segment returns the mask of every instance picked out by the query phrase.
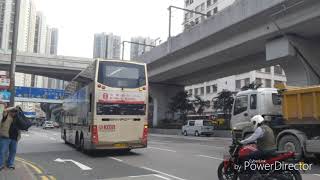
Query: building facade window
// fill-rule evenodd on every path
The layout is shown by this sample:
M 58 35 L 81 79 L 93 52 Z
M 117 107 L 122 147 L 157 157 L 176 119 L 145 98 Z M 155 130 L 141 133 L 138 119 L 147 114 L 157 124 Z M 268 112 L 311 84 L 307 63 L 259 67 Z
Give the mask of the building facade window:
M 196 12 L 200 12 L 200 5 L 196 7 L 195 10 Z
M 212 0 L 207 0 L 207 7 L 210 7 L 212 4 Z
M 246 86 L 250 84 L 250 78 L 246 78 L 245 80 L 245 84 Z
M 195 24 L 199 24 L 199 18 L 196 18 L 195 20 Z
M 199 95 L 199 88 L 195 88 L 195 95 Z
M 185 23 L 189 18 L 189 13 L 186 13 L 184 19 L 185 17 Z
M 265 73 L 271 73 L 271 69 L 272 68 L 269 67 L 265 68 Z
M 207 15 L 207 17 L 210 17 L 212 15 L 210 10 L 209 12 L 208 10 Z
M 210 86 L 206 86 L 206 92 L 207 94 L 211 93 L 211 87 Z
M 241 87 L 241 80 L 236 80 L 236 89 L 240 89 Z
M 185 6 L 187 7 L 189 4 L 189 0 L 185 0 Z
M 193 93 L 193 89 L 189 89 L 188 92 L 189 95 L 191 96 Z
M 212 85 L 212 92 L 215 93 L 217 92 L 217 85 L 215 84 L 216 85 Z
M 274 66 L 274 74 L 282 75 L 283 73 L 283 68 L 282 70 L 281 66 L 277 65 L 278 66 Z
M 218 13 L 218 7 L 215 7 L 213 10 L 214 15 L 215 14 Z
M 201 6 L 201 11 L 202 13 L 205 9 L 205 3 L 202 3 Z
M 269 79 L 265 79 L 265 87 L 267 88 L 271 88 L 271 80 Z
M 255 84 L 262 84 L 262 79 L 260 78 L 256 78 L 255 82 L 257 83 Z
M 204 87 L 201 87 L 200 90 L 200 95 L 204 95 Z

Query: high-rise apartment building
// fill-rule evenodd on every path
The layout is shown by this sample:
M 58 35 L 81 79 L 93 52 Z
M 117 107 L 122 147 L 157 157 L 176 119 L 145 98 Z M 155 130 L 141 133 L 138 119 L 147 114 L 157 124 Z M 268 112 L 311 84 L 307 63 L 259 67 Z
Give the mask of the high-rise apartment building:
M 37 12 L 36 18 L 35 31 L 34 45 L 33 52 L 36 53 L 45 54 L 46 52 L 46 48 L 47 42 L 46 44 L 47 38 L 47 29 L 46 18 L 41 12 Z
M 132 60 L 136 60 L 137 58 L 138 57 L 146 52 L 151 50 L 153 45 L 154 47 L 155 45 L 155 40 L 152 39 L 148 37 L 133 37 L 132 39 L 131 37 L 131 42 L 140 43 L 138 44 L 131 44 L 130 53 L 130 59 Z M 152 46 L 147 46 L 147 45 L 151 45 Z
M 200 23 L 206 19 L 211 17 L 218 13 L 218 12 L 231 5 L 236 1 L 234 0 L 185 0 L 185 5 L 183 6 L 187 9 L 205 14 L 208 16 L 206 16 L 192 12 L 185 12 L 184 15 L 184 29 L 186 30 L 190 28 L 195 25 Z
M 116 35 L 111 34 L 113 33 L 108 34 L 104 33 L 98 33 L 94 35 L 94 41 L 93 58 L 113 59 L 120 59 L 120 53 L 121 41 L 121 37 Z

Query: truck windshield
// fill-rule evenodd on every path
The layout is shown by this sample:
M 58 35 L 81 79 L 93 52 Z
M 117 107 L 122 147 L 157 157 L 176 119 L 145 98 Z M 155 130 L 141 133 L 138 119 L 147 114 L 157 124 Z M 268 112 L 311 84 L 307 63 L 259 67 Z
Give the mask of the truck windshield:
M 240 114 L 241 113 L 247 110 L 248 106 L 248 96 L 246 95 L 243 95 L 236 97 L 234 108 L 234 115 Z
M 123 88 L 137 88 L 146 85 L 145 67 L 142 65 L 128 63 L 110 62 L 105 62 L 101 61 L 99 67 L 98 78 L 98 82 L 105 85 L 110 87 Z

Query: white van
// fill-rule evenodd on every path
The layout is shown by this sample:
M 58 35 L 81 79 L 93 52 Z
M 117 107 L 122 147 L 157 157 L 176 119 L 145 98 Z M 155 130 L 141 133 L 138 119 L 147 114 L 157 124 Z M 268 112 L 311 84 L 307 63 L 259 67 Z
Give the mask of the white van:
M 204 135 L 209 136 L 213 135 L 214 131 L 214 128 L 212 122 L 207 120 L 191 120 L 187 121 L 187 124 L 182 127 L 182 133 L 184 136 L 193 135 L 197 136 Z

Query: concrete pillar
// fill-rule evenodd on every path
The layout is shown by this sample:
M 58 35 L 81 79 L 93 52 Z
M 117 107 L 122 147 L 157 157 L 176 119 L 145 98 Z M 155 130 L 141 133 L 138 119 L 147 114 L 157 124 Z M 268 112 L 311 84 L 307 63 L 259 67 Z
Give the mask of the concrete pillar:
M 169 109 L 169 107 L 170 99 L 178 93 L 178 92 L 183 91 L 184 91 L 184 86 L 167 85 L 159 84 L 150 84 L 149 87 L 149 93 L 153 100 L 154 109 L 153 112 L 153 127 L 155 127 L 157 126 L 159 121 L 166 118 L 166 115 Z
M 318 42 L 310 40 L 306 40 L 292 36 L 283 37 L 269 41 L 266 45 L 266 55 L 267 61 L 275 61 L 279 63 L 284 70 L 286 74 L 287 78 L 287 84 L 293 86 L 297 86 L 320 85 L 320 54 L 316 47 L 320 47 L 319 46 Z

